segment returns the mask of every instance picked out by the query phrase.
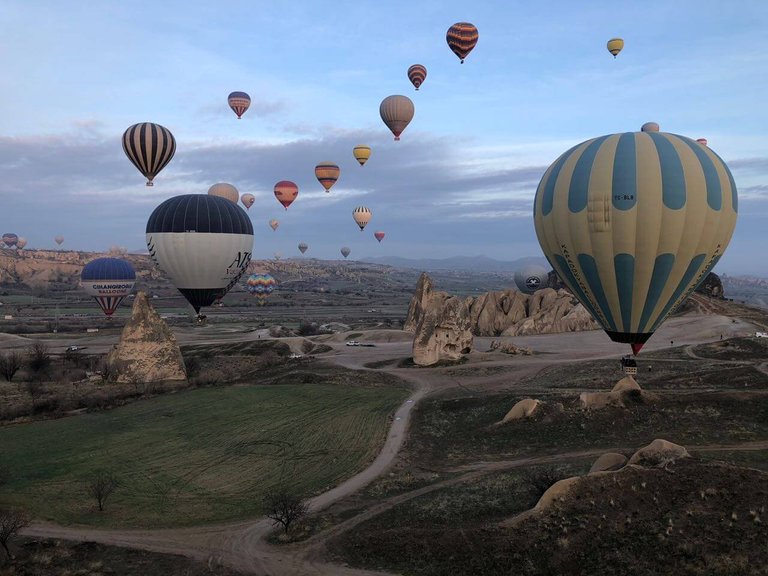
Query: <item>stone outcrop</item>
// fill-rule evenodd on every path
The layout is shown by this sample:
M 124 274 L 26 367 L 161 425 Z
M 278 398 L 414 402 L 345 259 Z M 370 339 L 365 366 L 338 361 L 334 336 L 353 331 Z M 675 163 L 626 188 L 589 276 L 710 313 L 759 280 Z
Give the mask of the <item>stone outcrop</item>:
M 666 466 L 678 459 L 691 457 L 685 447 L 673 443 L 662 439 L 655 439 L 653 442 L 635 452 L 629 460 L 627 464 L 649 467 Z
M 623 467 L 627 462 L 627 457 L 619 453 L 608 452 L 601 455 L 592 465 L 589 471 L 589 474 L 600 472 L 615 471 Z
M 598 329 L 597 324 L 583 306 L 565 289 L 556 290 L 548 287 L 529 295 L 513 290 L 487 292 L 471 300 L 470 311 L 470 330 L 474 336 L 514 336 Z M 428 305 L 429 295 L 433 293 L 432 281 L 426 273 L 422 273 L 411 301 L 404 327 L 406 331 L 414 332 Z
M 534 507 L 534 511 L 540 511 L 548 509 L 554 504 L 565 500 L 573 487 L 574 487 L 582 477 L 574 476 L 557 481 L 549 488 L 545 492 Z
M 533 417 L 537 412 L 542 403 L 541 401 L 536 399 L 527 398 L 517 402 L 503 418 L 502 422 L 506 422 L 514 420 L 518 420 Z
M 414 363 L 421 366 L 430 366 L 442 360 L 455 361 L 471 351 L 473 338 L 470 328 L 470 309 L 472 298 L 463 298 L 451 296 L 444 292 L 435 292 L 431 290 L 431 283 L 424 282 L 422 293 L 422 307 L 415 333 L 412 350 Z
M 139 292 L 135 298 L 130 319 L 124 326 L 119 343 L 108 355 L 106 362 L 115 381 L 121 383 L 147 383 L 186 380 L 186 372 L 182 355 L 174 335 L 166 323 L 153 308 L 144 292 Z
M 579 403 L 582 409 L 591 410 L 598 410 L 609 406 L 620 407 L 625 407 L 627 402 L 638 397 L 644 401 L 657 401 L 659 396 L 643 391 L 639 385 L 632 376 L 626 376 L 617 382 L 610 392 L 582 392 L 579 397 Z
M 698 293 L 706 295 L 713 298 L 723 299 L 725 296 L 722 282 L 720 278 L 717 274 L 710 272 L 705 278 L 703 282 L 694 290 Z

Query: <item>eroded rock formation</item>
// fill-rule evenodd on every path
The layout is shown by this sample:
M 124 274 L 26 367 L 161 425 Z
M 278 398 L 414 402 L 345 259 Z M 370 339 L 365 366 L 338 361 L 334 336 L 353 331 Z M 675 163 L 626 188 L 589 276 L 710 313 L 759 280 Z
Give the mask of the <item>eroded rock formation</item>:
M 473 338 L 470 328 L 470 307 L 473 299 L 450 296 L 444 292 L 436 292 L 431 290 L 431 281 L 420 282 L 421 292 L 419 300 L 414 296 L 413 304 L 416 299 L 420 307 L 413 345 L 413 360 L 415 364 L 423 366 L 433 365 L 441 360 L 457 360 L 472 350 Z
M 109 354 L 106 361 L 114 381 L 122 383 L 147 383 L 186 380 L 186 372 L 182 355 L 174 335 L 166 323 L 153 308 L 144 292 L 139 292 L 135 298 L 130 319 L 124 326 L 119 343 Z

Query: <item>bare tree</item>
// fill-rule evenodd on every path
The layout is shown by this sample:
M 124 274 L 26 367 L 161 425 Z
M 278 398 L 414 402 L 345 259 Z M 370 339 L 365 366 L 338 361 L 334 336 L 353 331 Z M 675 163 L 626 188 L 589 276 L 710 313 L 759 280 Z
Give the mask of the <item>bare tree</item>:
M 37 340 L 29 347 L 28 354 L 27 363 L 30 370 L 34 375 L 38 377 L 45 373 L 50 368 L 51 360 L 50 351 L 48 345 L 41 341 Z
M 273 520 L 274 526 L 282 525 L 285 533 L 287 534 L 292 524 L 306 515 L 309 507 L 307 501 L 296 494 L 291 492 L 284 486 L 279 486 L 266 494 L 264 501 L 265 507 L 267 511 L 267 517 Z
M 19 531 L 29 525 L 29 518 L 24 511 L 17 509 L 0 509 L 0 544 L 4 550 L 8 559 L 12 561 L 14 558 L 9 549 L 8 544 L 11 539 L 18 534 Z
M 24 388 L 29 395 L 32 403 L 32 412 L 34 413 L 37 404 L 37 400 L 46 392 L 46 388 L 41 382 L 32 380 L 24 383 Z
M 16 350 L 12 350 L 7 352 L 0 354 L 0 372 L 7 381 L 10 382 L 16 373 L 21 367 L 23 363 L 23 358 L 20 352 Z
M 99 511 L 103 511 L 106 501 L 119 485 L 119 482 L 115 475 L 108 471 L 102 470 L 96 472 L 89 482 L 88 487 L 89 494 L 96 499 Z

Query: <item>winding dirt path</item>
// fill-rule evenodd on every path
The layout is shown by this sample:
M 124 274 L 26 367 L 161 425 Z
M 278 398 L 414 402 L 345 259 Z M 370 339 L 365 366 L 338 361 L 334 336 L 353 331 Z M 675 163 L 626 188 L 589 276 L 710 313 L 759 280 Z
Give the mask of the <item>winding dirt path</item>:
M 245 573 L 269 575 L 318 575 L 365 576 L 383 573 L 350 568 L 324 562 L 323 554 L 328 540 L 401 503 L 449 486 L 471 481 L 492 473 L 530 465 L 593 457 L 608 451 L 621 450 L 615 446 L 504 461 L 484 462 L 461 468 L 457 476 L 386 499 L 302 543 L 274 547 L 264 539 L 273 528 L 272 522 L 265 518 L 228 524 L 182 529 L 142 530 L 112 530 L 58 526 L 47 523 L 35 523 L 24 532 L 31 536 L 96 542 L 165 553 L 180 554 L 211 563 L 228 565 Z M 312 499 L 309 508 L 316 512 L 358 491 L 387 470 L 394 462 L 406 436 L 413 408 L 429 394 L 455 386 L 474 392 L 493 390 L 497 387 L 510 387 L 554 363 L 617 357 L 617 347 L 600 340 L 600 335 L 588 334 L 599 346 L 585 344 L 583 334 L 529 337 L 524 344 L 538 350 L 543 348 L 550 353 L 543 357 L 523 359 L 517 358 L 490 363 L 470 363 L 460 368 L 478 368 L 497 365 L 509 366 L 510 370 L 472 381 L 472 388 L 462 383 L 462 377 L 450 375 L 450 368 L 430 369 L 410 369 L 384 368 L 380 369 L 408 381 L 413 385 L 413 393 L 395 412 L 389 432 L 379 455 L 367 468 L 338 486 Z M 677 340 L 693 358 L 690 345 L 717 340 L 721 329 L 743 330 L 748 321 L 735 326 L 703 317 L 700 323 L 688 318 L 672 322 L 667 334 L 661 334 L 653 348 L 663 348 L 667 340 Z M 343 344 L 333 344 L 334 351 L 323 358 L 342 366 L 355 369 L 366 369 L 365 364 L 381 360 L 397 359 L 409 355 L 411 345 L 401 342 L 380 343 L 374 348 L 345 348 Z M 708 452 L 768 449 L 768 441 L 730 445 L 690 446 L 692 452 Z M 768 363 L 762 363 L 760 370 L 768 370 Z M 694 324 L 703 329 L 692 329 Z

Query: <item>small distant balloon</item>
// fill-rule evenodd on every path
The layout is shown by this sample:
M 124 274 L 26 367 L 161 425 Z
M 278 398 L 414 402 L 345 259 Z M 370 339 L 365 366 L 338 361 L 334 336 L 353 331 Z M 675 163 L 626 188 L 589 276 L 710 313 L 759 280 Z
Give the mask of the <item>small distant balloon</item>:
M 153 179 L 170 161 L 174 156 L 176 148 L 175 138 L 168 129 L 158 124 L 146 122 L 130 126 L 123 134 L 122 143 L 125 154 L 134 165 L 147 179 L 146 186 L 153 186 Z
M 228 99 L 228 103 L 230 107 L 235 113 L 240 120 L 242 116 L 247 110 L 251 103 L 250 97 L 246 92 L 236 91 L 229 94 Z
M 360 206 L 353 209 L 353 217 L 356 223 L 360 227 L 361 233 L 370 220 L 372 216 L 371 210 L 366 207 Z
M 255 202 L 255 197 L 254 195 L 249 193 L 244 193 L 240 198 L 241 203 L 245 206 L 246 209 L 250 209 L 250 208 Z
M 654 122 L 647 122 L 642 125 L 641 130 L 643 132 L 658 132 L 660 131 L 660 127 L 658 123 Z
M 610 53 L 615 57 L 620 53 L 624 46 L 624 40 L 620 38 L 611 38 L 607 43 L 607 48 Z
M 351 252 L 351 249 L 348 247 L 342 247 L 340 250 L 340 252 L 345 259 L 346 259 Z
M 307 251 L 309 247 L 306 243 L 302 242 L 298 245 L 298 247 L 299 251 L 303 254 Z
M 23 237 L 19 237 L 16 243 L 16 247 L 19 249 L 23 249 L 27 244 L 27 240 Z
M 236 187 L 227 183 L 216 183 L 209 188 L 208 193 L 210 195 L 224 198 L 237 205 L 239 198 L 239 193 Z
M 374 231 L 374 236 L 378 241 L 379 243 L 383 240 L 385 236 L 385 232 L 381 231 L 376 231 L 375 233 Z
M 330 192 L 331 187 L 336 183 L 340 175 L 340 170 L 339 166 L 331 162 L 320 162 L 315 168 L 315 175 L 318 180 L 325 189 L 326 193 Z
M 371 147 L 366 145 L 358 145 L 353 148 L 353 154 L 355 158 L 362 167 L 371 156 Z
M 464 60 L 476 45 L 479 38 L 479 34 L 477 29 L 473 24 L 465 22 L 460 22 L 451 26 L 447 31 L 446 38 L 449 48 L 453 51 L 463 64 Z
M 15 246 L 18 241 L 18 236 L 14 233 L 4 233 L 2 236 L 2 241 L 6 246 L 11 247 Z
M 293 202 L 297 198 L 299 190 L 297 185 L 291 181 L 281 181 L 275 184 L 274 191 L 275 196 L 280 203 L 287 209 Z
M 708 140 L 705 138 L 699 138 L 695 141 L 698 143 L 704 146 L 707 146 L 708 144 Z
M 55 241 L 57 245 L 61 245 L 64 241 L 66 239 L 62 236 L 60 235 L 58 235 L 54 237 L 54 241 Z
M 408 68 L 407 75 L 409 79 L 414 86 L 418 92 L 420 86 L 424 81 L 427 75 L 427 68 L 420 64 L 414 64 Z
M 275 219 L 271 219 L 269 222 L 269 226 L 271 227 L 273 231 L 276 231 L 279 226 L 279 221 Z
M 253 274 L 248 277 L 246 284 L 246 288 L 248 292 L 256 297 L 259 305 L 262 306 L 266 304 L 267 299 L 277 286 L 276 280 L 270 274 Z
M 383 100 L 380 105 L 380 115 L 384 123 L 392 132 L 396 141 L 400 140 L 400 135 L 405 129 L 413 118 L 415 110 L 413 103 L 408 97 L 400 95 L 390 95 Z
M 548 278 L 548 270 L 541 266 L 532 264 L 516 271 L 514 275 L 514 280 L 517 287 L 521 292 L 528 294 L 533 294 L 534 292 L 547 286 Z

